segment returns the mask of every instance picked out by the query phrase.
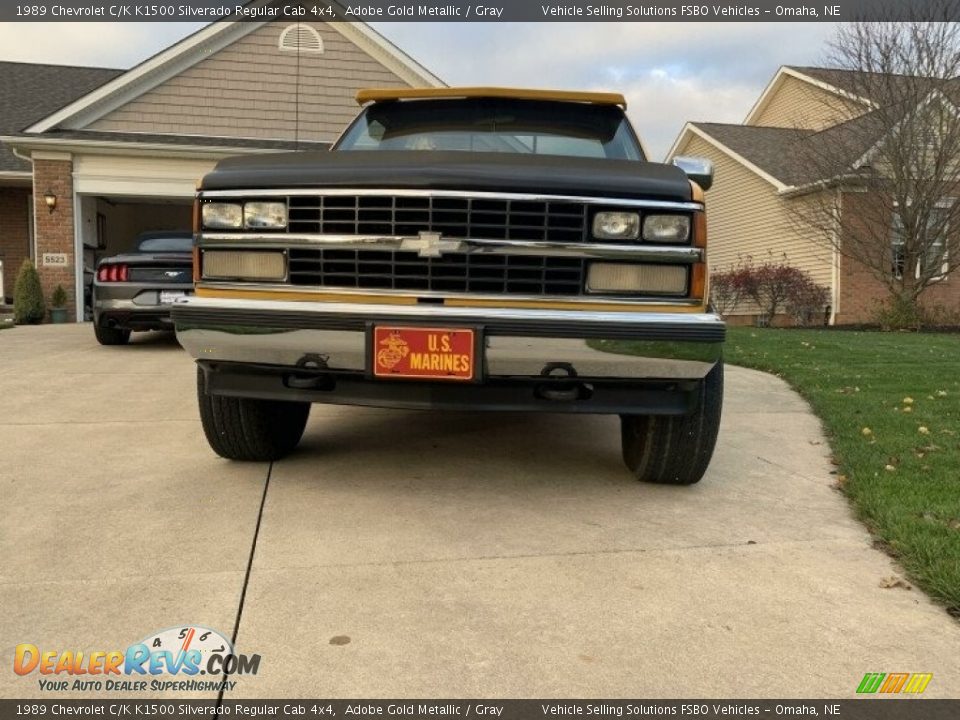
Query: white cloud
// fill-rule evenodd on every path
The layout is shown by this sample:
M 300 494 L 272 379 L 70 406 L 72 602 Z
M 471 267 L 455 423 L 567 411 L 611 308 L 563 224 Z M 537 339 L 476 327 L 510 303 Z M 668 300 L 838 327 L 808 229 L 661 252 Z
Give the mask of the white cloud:
M 740 122 L 781 64 L 815 64 L 821 59 L 824 40 L 834 31 L 831 23 L 622 23 L 455 24 L 377 23 L 375 27 L 451 84 L 492 84 L 622 91 L 628 98 L 630 114 L 654 159 L 662 158 L 686 121 Z

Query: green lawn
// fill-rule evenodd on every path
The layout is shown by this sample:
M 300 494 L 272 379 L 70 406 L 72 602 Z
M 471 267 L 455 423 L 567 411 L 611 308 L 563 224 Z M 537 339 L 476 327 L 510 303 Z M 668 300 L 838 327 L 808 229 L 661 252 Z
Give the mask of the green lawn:
M 917 585 L 945 603 L 954 615 L 960 617 L 960 334 L 931 334 L 730 328 L 725 353 L 726 362 L 775 373 L 786 380 L 807 399 L 824 424 L 834 452 L 838 484 L 849 497 L 859 516 L 900 562 Z

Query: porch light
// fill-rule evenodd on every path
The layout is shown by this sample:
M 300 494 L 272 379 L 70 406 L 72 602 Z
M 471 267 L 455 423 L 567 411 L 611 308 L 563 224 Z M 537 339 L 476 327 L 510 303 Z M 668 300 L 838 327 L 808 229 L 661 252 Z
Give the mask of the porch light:
M 44 200 L 46 205 L 51 213 L 53 212 L 56 207 L 57 203 L 57 197 L 52 190 L 48 189 L 44 195 Z

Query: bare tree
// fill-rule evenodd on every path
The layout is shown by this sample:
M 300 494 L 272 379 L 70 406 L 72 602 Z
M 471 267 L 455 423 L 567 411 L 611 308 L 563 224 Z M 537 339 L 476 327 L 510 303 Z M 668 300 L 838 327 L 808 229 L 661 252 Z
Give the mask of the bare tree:
M 799 131 L 792 151 L 802 174 L 789 204 L 795 221 L 804 232 L 862 265 L 887 288 L 893 302 L 916 309 L 919 293 L 960 265 L 960 25 L 955 22 L 960 4 L 957 0 L 932 0 L 923 7 L 924 16 L 913 15 L 882 22 L 856 22 L 841 25 L 829 45 L 825 66 L 844 71 L 835 76 L 843 94 L 827 103 L 825 128 Z

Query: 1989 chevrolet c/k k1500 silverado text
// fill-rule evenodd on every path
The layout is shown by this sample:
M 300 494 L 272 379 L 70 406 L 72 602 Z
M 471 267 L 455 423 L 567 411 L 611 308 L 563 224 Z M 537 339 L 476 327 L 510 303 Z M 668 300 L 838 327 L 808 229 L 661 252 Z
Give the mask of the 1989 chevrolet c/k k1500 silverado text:
M 273 460 L 291 452 L 300 441 L 312 402 L 420 409 L 501 410 L 619 414 L 624 461 L 639 480 L 689 485 L 701 479 L 713 454 L 722 406 L 724 324 L 707 306 L 706 226 L 703 195 L 713 179 L 709 162 L 679 157 L 673 166 L 649 162 L 626 116 L 624 98 L 617 94 L 510 90 L 497 88 L 390 89 L 359 92 L 362 111 L 329 152 L 286 153 L 226 159 L 202 180 L 197 196 L 194 260 L 195 294 L 175 303 L 173 317 L 181 344 L 197 359 L 200 414 L 209 444 L 221 456 L 239 460 Z

